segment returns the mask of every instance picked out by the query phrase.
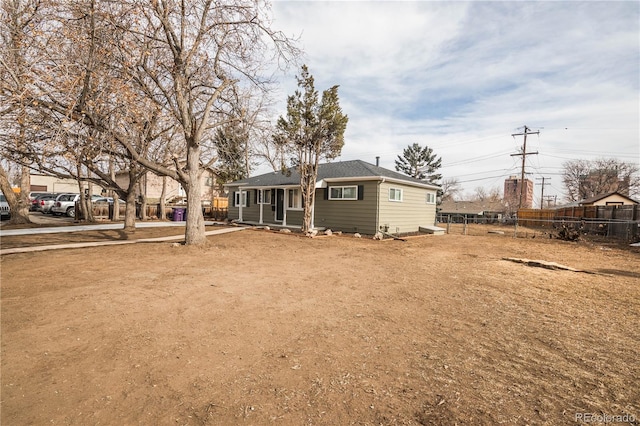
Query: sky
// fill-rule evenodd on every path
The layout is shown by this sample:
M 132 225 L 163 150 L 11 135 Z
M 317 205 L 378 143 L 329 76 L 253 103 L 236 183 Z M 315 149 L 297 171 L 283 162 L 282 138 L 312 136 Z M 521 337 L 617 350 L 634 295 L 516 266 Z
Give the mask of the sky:
M 349 120 L 340 161 L 359 159 L 373 163 L 379 155 L 381 167 L 395 170 L 395 158 L 411 143 L 429 146 L 443 160 L 440 172 L 445 179 L 458 179 L 468 199 L 477 187 L 502 189 L 505 178 L 521 174 L 522 156 L 512 156 L 522 150 L 523 136 L 513 136 L 527 126 L 534 134 L 527 137 L 527 152 L 539 152 L 526 156 L 526 176 L 536 183 L 534 195 L 539 206 L 542 176 L 545 180 L 545 194 L 563 199 L 562 164 L 568 160 L 610 158 L 640 164 L 640 2 L 588 2 L 566 1 L 536 2 L 435 2 L 429 1 L 395 2 L 361 1 L 355 2 L 275 1 L 272 6 L 272 27 L 298 39 L 305 53 L 301 61 L 307 65 L 315 80 L 315 88 L 320 91 L 339 84 L 340 103 Z M 282 102 L 275 114 L 285 114 L 286 96 L 295 92 L 297 68 L 279 77 Z

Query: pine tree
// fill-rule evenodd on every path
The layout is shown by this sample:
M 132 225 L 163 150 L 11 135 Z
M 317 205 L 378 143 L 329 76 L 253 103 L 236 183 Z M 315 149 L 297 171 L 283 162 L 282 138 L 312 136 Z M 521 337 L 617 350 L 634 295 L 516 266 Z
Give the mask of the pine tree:
M 319 101 L 319 95 L 314 86 L 314 78 L 309 72 L 307 66 L 303 65 L 301 71 L 301 75 L 298 79 L 298 86 L 301 90 L 297 90 L 294 95 L 288 97 L 287 106 L 287 115 L 278 119 L 274 141 L 278 145 L 282 147 L 291 157 L 300 174 L 300 183 L 302 192 L 303 216 L 302 232 L 311 232 L 311 214 L 315 200 L 315 183 L 317 179 L 318 164 L 321 159 L 331 160 L 339 155 L 344 144 L 344 134 L 348 120 L 347 116 L 343 114 L 339 104 L 338 89 L 336 85 L 324 91 Z
M 395 160 L 396 170 L 414 178 L 427 181 L 430 183 L 436 183 L 442 179 L 442 175 L 435 172 L 441 167 L 442 159 L 435 154 L 432 149 L 427 146 L 423 148 L 418 144 L 414 143 L 403 150 L 403 154 Z

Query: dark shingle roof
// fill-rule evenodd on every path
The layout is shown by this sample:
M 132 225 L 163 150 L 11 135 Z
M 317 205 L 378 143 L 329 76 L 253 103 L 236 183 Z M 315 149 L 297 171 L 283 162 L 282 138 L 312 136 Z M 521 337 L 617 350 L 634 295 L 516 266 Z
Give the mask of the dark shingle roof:
M 458 213 L 463 214 L 480 214 L 492 212 L 503 212 L 505 209 L 501 202 L 481 201 L 444 201 L 440 208 L 440 213 L 445 214 L 454 214 Z
M 405 181 L 409 184 L 430 185 L 428 182 L 413 178 L 360 160 L 347 161 L 319 164 L 317 180 L 343 178 L 387 178 Z M 299 174 L 295 168 L 290 168 L 285 173 L 281 172 L 273 172 L 240 180 L 227 184 L 227 186 L 271 186 L 296 185 L 300 183 Z

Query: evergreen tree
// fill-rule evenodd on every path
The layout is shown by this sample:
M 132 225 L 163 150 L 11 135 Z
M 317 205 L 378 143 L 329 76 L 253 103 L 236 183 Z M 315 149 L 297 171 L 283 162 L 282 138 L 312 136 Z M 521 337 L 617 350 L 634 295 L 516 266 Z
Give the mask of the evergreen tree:
M 442 159 L 436 156 L 432 149 L 427 146 L 423 147 L 416 143 L 414 143 L 403 150 L 403 155 L 398 157 L 395 161 L 396 166 L 396 170 L 414 178 L 427 181 L 430 183 L 436 183 L 442 179 L 442 175 L 435 172 L 441 167 Z
M 280 117 L 277 123 L 274 142 L 288 154 L 300 173 L 300 183 L 302 192 L 303 222 L 302 232 L 311 232 L 311 214 L 315 200 L 315 183 L 317 179 L 318 164 L 321 159 L 331 160 L 339 155 L 344 144 L 344 134 L 348 120 L 347 116 L 343 114 L 339 104 L 338 89 L 336 85 L 324 91 L 321 98 L 315 89 L 313 76 L 309 72 L 307 66 L 303 65 L 301 71 L 301 76 L 297 78 L 300 90 L 296 90 L 295 94 L 288 97 L 286 117 Z
M 243 132 L 232 126 L 228 126 L 223 129 L 218 129 L 215 134 L 214 141 L 218 158 L 216 169 L 216 174 L 219 181 L 222 184 L 233 181 L 243 179 L 249 176 L 249 170 L 247 170 L 246 156 L 246 152 L 248 141 L 248 136 L 246 132 Z

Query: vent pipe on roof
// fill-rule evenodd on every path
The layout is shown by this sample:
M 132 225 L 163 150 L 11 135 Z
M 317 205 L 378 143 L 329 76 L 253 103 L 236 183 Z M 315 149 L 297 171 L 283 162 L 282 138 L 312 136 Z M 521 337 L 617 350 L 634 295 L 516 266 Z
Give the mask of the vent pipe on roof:
M 376 166 L 379 167 L 379 161 L 380 157 L 378 156 L 376 156 Z

